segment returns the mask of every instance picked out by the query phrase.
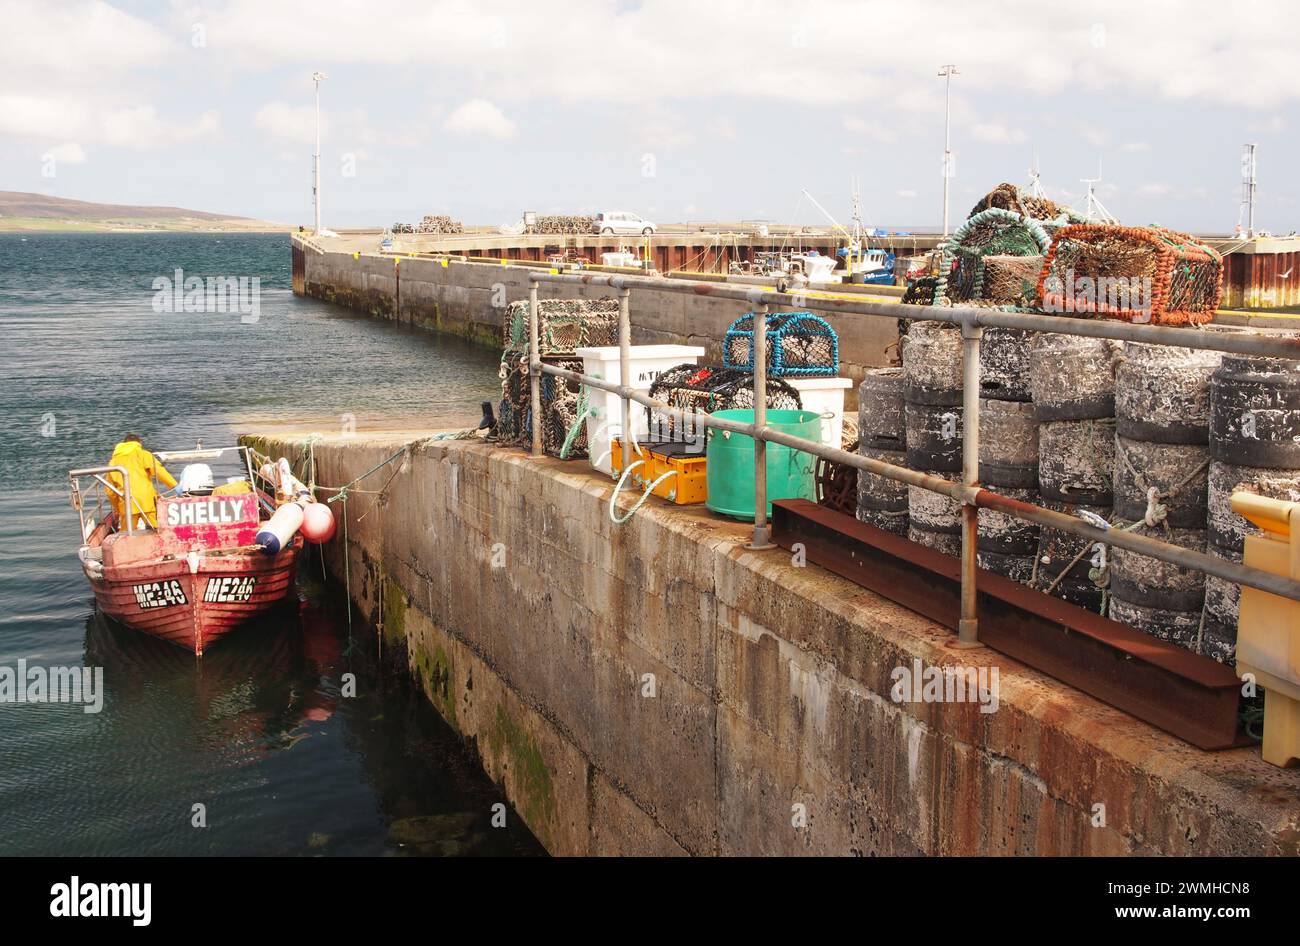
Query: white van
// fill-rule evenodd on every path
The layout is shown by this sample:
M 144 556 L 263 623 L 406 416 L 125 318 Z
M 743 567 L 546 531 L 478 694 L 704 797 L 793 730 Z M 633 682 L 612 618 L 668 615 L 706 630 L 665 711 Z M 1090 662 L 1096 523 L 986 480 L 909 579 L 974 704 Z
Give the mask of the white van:
M 634 234 L 651 235 L 656 231 L 656 225 L 652 222 L 645 220 L 636 214 L 624 212 L 601 212 L 594 217 L 594 229 L 596 233 L 605 234 Z

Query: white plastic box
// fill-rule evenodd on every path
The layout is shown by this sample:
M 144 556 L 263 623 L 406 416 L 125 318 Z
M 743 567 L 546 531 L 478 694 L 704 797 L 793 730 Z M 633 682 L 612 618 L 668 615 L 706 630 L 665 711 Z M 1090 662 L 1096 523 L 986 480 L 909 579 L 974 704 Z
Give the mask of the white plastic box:
M 610 454 L 611 438 L 621 436 L 622 400 L 614 393 L 592 388 L 588 394 L 592 412 L 585 421 L 589 453 L 594 468 L 613 476 Z M 648 391 L 661 372 L 681 364 L 695 362 L 706 353 L 704 347 L 664 344 L 660 345 L 632 345 L 630 351 L 630 387 L 639 391 Z M 618 346 L 577 348 L 575 354 L 584 360 L 583 373 L 617 384 L 622 384 Z M 647 412 L 643 405 L 633 403 L 630 410 L 635 437 L 644 439 L 648 434 Z
M 821 438 L 823 445 L 840 448 L 843 428 L 844 391 L 852 386 L 852 379 L 839 377 L 807 377 L 788 376 L 781 378 L 799 392 L 803 409 L 816 412 L 822 415 Z

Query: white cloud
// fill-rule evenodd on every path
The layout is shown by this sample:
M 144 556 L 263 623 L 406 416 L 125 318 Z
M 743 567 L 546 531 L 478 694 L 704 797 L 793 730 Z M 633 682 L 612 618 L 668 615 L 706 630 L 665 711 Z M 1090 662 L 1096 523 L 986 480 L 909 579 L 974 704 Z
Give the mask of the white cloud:
M 1173 193 L 1173 188 L 1166 184 L 1160 183 L 1150 183 L 1140 186 L 1135 192 L 1137 197 L 1147 199 L 1161 198 L 1169 196 Z
M 0 90 L 14 90 L 0 93 L 0 134 L 43 143 L 50 140 L 76 141 L 139 149 L 161 147 L 213 133 L 218 125 L 215 112 L 176 119 L 161 116 L 144 90 L 158 87 L 157 76 L 172 68 L 183 47 L 180 37 L 98 0 L 52 4 L 30 0 L 0 0 L 0 15 L 5 27 L 0 33 Z
M 206 112 L 190 120 L 172 121 L 162 119 L 152 105 L 103 110 L 98 114 L 98 124 L 104 141 L 109 144 L 127 148 L 146 149 L 162 147 L 214 135 L 219 130 L 219 121 L 215 112 Z
M 1085 6 L 1044 4 L 1039 0 L 1005 0 L 995 17 L 980 5 L 927 0 L 881 8 L 854 0 L 823 0 L 806 22 L 791 21 L 788 6 L 778 0 L 730 0 L 691 8 L 691 30 L 681 30 L 681 0 L 646 0 L 640 4 L 569 0 L 563 27 L 558 29 L 552 9 L 528 0 L 502 0 L 486 16 L 478 6 L 461 2 L 389 2 L 384 17 L 357 17 L 354 0 L 234 0 L 193 14 L 253 69 L 270 63 L 417 64 L 436 72 L 440 80 L 468 74 L 508 99 L 622 102 L 729 96 L 806 103 L 881 103 L 888 108 L 907 88 L 925 87 L 929 98 L 942 97 L 942 83 L 916 58 L 919 46 L 934 50 L 935 64 L 954 54 L 961 68 L 953 90 L 1013 90 L 1018 94 L 1053 94 L 1070 89 L 1147 90 L 1162 98 L 1267 108 L 1300 98 L 1300 87 L 1293 80 L 1293 38 L 1300 30 L 1300 6 L 1284 0 L 1258 0 L 1251 16 L 1224 18 L 1221 5 L 1205 0 L 1185 2 L 1174 17 L 1164 4 L 1134 4 L 1129 0 L 1095 0 Z M 654 81 L 610 81 L 609 62 L 627 63 Z M 871 36 L 871 57 L 862 56 L 862 36 Z M 1106 23 L 1104 42 L 1096 42 L 1096 23 Z
M 253 125 L 274 139 L 314 145 L 316 132 L 316 115 L 314 107 L 309 105 L 292 106 L 283 102 L 277 101 L 268 103 L 260 108 L 253 116 Z M 322 116 L 323 135 L 326 127 L 326 117 Z
M 495 104 L 484 99 L 471 99 L 452 111 L 442 124 L 443 129 L 452 134 L 469 137 L 486 137 L 501 140 L 513 139 L 517 133 L 517 127 Z
M 1120 146 L 1120 151 L 1130 153 L 1138 153 L 1150 151 L 1150 145 L 1144 141 L 1136 141 L 1134 142 L 1126 142 Z
M 162 119 L 152 105 L 124 106 L 92 105 L 67 97 L 0 96 L 0 133 L 27 139 L 76 139 L 141 150 L 163 147 L 214 134 L 218 127 L 218 118 L 214 112 L 204 113 L 192 119 L 176 121 Z
M 1106 147 L 1109 143 L 1110 139 L 1110 135 L 1106 130 L 1090 126 L 1080 125 L 1077 129 L 1078 135 L 1091 146 L 1098 149 Z
M 842 117 L 842 125 L 844 130 L 852 134 L 862 136 L 882 144 L 891 144 L 898 141 L 898 133 L 890 124 L 882 121 L 864 119 L 857 116 L 847 115 Z
M 38 85 L 44 90 L 68 88 L 89 89 L 135 69 L 164 67 L 179 48 L 178 40 L 152 24 L 132 16 L 98 0 L 53 4 L 39 0 L 2 0 L 0 10 L 5 27 L 0 33 L 0 86 Z
M 716 119 L 714 127 L 714 132 L 717 137 L 722 140 L 734 140 L 737 136 L 737 129 L 733 120 L 726 117 Z
M 42 155 L 43 159 L 47 156 L 56 162 L 63 164 L 81 164 L 86 162 L 86 153 L 80 144 L 73 142 L 68 142 L 51 147 Z
M 1278 115 L 1273 115 L 1266 119 L 1250 122 L 1247 127 L 1252 133 L 1275 134 L 1281 133 L 1286 127 L 1286 123 L 1282 116 Z
M 697 140 L 691 122 L 678 112 L 660 105 L 650 105 L 623 116 L 623 122 L 628 136 L 637 148 L 651 152 L 671 152 L 685 150 Z
M 1012 128 L 1001 122 L 990 122 L 988 123 L 977 123 L 971 126 L 970 130 L 973 138 L 979 141 L 998 144 L 1014 144 L 1022 143 L 1027 140 L 1027 135 L 1022 129 Z

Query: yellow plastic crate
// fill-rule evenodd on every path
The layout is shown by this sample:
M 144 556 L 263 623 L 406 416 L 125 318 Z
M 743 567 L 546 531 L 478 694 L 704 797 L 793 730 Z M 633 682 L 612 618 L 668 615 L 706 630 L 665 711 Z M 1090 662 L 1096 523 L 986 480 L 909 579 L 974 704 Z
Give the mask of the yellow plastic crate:
M 671 470 L 676 474 L 662 481 L 654 490 L 654 495 L 680 505 L 704 503 L 707 498 L 706 460 L 702 445 L 680 442 L 657 443 L 641 442 L 639 454 L 633 449 L 631 462 L 644 461 L 632 470 L 628 480 L 643 489 Z M 615 477 L 622 475 L 622 443 L 617 437 L 611 440 L 611 462 Z

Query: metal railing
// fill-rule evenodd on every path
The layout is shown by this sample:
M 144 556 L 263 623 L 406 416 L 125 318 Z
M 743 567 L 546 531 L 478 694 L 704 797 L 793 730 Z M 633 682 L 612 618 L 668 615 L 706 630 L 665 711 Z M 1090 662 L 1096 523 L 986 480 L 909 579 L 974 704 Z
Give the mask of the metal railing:
M 938 307 L 879 303 L 697 281 L 621 275 L 529 273 L 530 370 L 533 456 L 542 456 L 540 377 L 544 373 L 619 395 L 622 400 L 622 463 L 625 471 L 631 463 L 630 411 L 633 401 L 669 416 L 675 423 L 690 423 L 751 436 L 755 445 L 755 519 L 750 549 L 772 548 L 767 514 L 765 444 L 772 442 L 883 477 L 942 494 L 962 504 L 961 607 L 958 635 L 960 644 L 977 645 L 977 562 L 978 508 L 984 508 L 1294 600 L 1300 601 L 1300 582 L 1132 532 L 1099 528 L 1077 517 L 1002 496 L 979 485 L 980 345 L 984 327 L 1006 328 L 1300 360 L 1300 339 L 1047 315 L 1013 313 L 970 307 Z M 771 306 L 894 319 L 904 318 L 955 324 L 961 328 L 963 355 L 963 442 L 961 483 L 799 438 L 766 426 L 766 318 Z M 657 400 L 625 384 L 630 375 L 630 293 L 637 292 L 689 294 L 748 303 L 754 314 L 754 423 L 748 424 L 708 415 L 694 415 Z M 543 363 L 539 352 L 538 287 L 539 283 L 612 288 L 619 294 L 620 384 Z
M 121 524 L 128 535 L 133 534 L 135 518 L 130 510 L 134 509 L 144 516 L 144 512 L 138 501 L 132 497 L 129 472 L 121 465 L 107 465 L 96 467 L 76 469 L 69 472 L 72 505 L 78 511 L 83 540 L 88 539 L 91 531 L 87 529 L 84 511 L 84 501 L 80 484 L 82 478 L 89 477 L 94 480 L 96 493 L 97 504 L 102 513 L 102 500 L 105 490 L 123 501 L 124 513 L 122 517 L 125 521 Z M 120 488 L 105 478 L 110 473 L 118 474 L 123 484 Z

